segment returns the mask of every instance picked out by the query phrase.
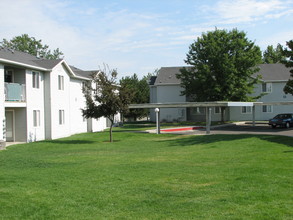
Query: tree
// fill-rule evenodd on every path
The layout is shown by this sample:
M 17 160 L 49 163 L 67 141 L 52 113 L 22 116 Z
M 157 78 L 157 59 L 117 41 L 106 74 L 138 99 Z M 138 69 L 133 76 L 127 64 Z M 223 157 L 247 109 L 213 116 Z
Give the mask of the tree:
M 278 44 L 276 48 L 275 48 L 271 45 L 270 44 L 264 52 L 263 55 L 263 63 L 268 63 L 266 64 L 275 63 L 281 63 L 284 58 L 283 51 L 282 53 L 283 49 L 282 45 Z
M 0 43 L 1 46 L 9 48 L 28 53 L 34 56 L 38 56 L 47 59 L 60 59 L 60 56 L 64 55 L 63 54 L 59 49 L 60 48 L 55 49 L 52 53 L 48 45 L 42 45 L 42 40 L 37 40 L 33 37 L 31 37 L 27 34 L 22 34 L 21 36 L 17 36 L 10 40 L 9 41 L 5 39 L 1 42 Z
M 112 130 L 114 122 L 115 115 L 119 113 L 126 113 L 128 109 L 128 105 L 130 102 L 130 91 L 124 86 L 120 86 L 116 83 L 117 79 L 117 74 L 116 70 L 112 70 L 107 67 L 105 67 L 103 71 L 94 72 L 92 75 L 92 81 L 84 87 L 83 92 L 85 96 L 86 100 L 86 105 L 85 109 L 82 109 L 82 113 L 85 118 L 93 118 L 97 119 L 101 117 L 105 117 L 109 119 L 110 123 L 110 142 L 114 141 L 113 140 L 112 135 Z
M 132 95 L 131 103 L 133 104 L 137 104 L 148 103 L 149 101 L 150 92 L 148 82 L 148 77 L 146 76 L 139 80 L 136 73 L 131 76 L 123 77 L 120 81 L 120 85 L 126 87 L 131 91 Z M 130 109 L 129 112 L 123 115 L 125 118 L 132 119 L 135 121 L 139 118 L 140 118 L 144 117 L 148 115 L 148 110 L 146 109 Z
M 289 47 L 283 50 L 283 55 L 288 58 L 281 63 L 284 63 L 288 68 L 292 67 L 291 68 L 293 67 L 293 40 L 291 40 L 287 42 L 287 45 Z M 291 75 L 290 73 L 291 78 L 289 79 L 288 80 L 283 90 L 286 94 L 292 94 L 293 96 L 293 70 L 292 68 L 290 71 Z
M 259 81 L 259 77 L 253 77 L 251 76 L 259 70 L 256 66 L 257 64 L 261 63 L 261 52 L 259 47 L 246 38 L 246 34 L 235 29 L 231 31 L 221 30 L 215 29 L 214 31 L 203 33 L 201 37 L 198 37 L 196 41 L 190 45 L 185 62 L 192 67 L 180 69 L 180 74 L 176 75 L 181 81 L 181 85 L 183 89 L 182 95 L 186 95 L 190 100 L 199 102 L 204 101 L 249 101 L 253 100 L 253 97 L 249 96 L 253 91 L 254 85 Z M 224 108 L 222 108 L 222 122 L 224 119 Z

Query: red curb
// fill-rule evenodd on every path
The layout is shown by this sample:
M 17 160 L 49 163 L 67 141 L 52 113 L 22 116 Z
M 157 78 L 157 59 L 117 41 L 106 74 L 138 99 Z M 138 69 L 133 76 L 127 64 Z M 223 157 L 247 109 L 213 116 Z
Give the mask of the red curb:
M 181 131 L 185 131 L 194 130 L 201 129 L 204 127 L 187 127 L 183 128 L 177 128 L 165 129 L 161 129 L 161 131 L 166 132 L 172 132 Z

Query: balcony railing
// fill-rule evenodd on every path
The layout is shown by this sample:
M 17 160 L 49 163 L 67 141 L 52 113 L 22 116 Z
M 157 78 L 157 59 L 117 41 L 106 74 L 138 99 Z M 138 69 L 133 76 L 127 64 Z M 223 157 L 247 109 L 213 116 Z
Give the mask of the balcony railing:
M 5 101 L 23 102 L 27 101 L 26 100 L 25 93 L 25 86 L 24 84 L 12 83 L 5 83 Z

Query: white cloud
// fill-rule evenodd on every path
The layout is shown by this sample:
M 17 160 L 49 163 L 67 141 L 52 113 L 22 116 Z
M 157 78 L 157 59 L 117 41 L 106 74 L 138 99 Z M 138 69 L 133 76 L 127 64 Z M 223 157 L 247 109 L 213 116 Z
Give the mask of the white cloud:
M 293 31 L 291 30 L 288 31 L 280 33 L 272 33 L 271 35 L 259 40 L 258 43 L 263 50 L 267 48 L 268 45 L 273 45 L 275 47 L 279 44 L 286 46 L 286 42 L 292 39 L 293 39 Z
M 263 1 L 255 0 L 225 0 L 223 1 L 219 1 L 212 10 L 217 15 L 218 23 L 227 24 L 251 22 L 254 22 L 259 20 L 263 20 L 271 18 L 277 18 L 284 15 L 292 13 L 292 8 L 290 8 L 290 2 L 286 1 L 274 0 L 261 0 Z
M 43 43 L 49 45 L 51 49 L 59 48 L 65 55 L 67 62 L 83 69 L 94 69 L 106 62 L 112 68 L 118 68 L 119 73 L 141 73 L 146 70 L 150 71 L 164 65 L 178 66 L 182 63 L 189 46 L 195 39 L 203 33 L 218 28 L 232 28 L 240 24 L 255 24 L 257 20 L 264 22 L 270 19 L 277 19 L 292 14 L 292 8 L 288 7 L 290 1 L 270 0 L 263 1 L 251 0 L 231 0 L 219 1 L 215 4 L 207 7 L 197 7 L 196 18 L 185 12 L 182 7 L 182 12 L 175 11 L 171 12 L 164 11 L 164 5 L 158 13 L 147 11 L 139 12 L 128 7 L 118 1 L 114 3 L 97 4 L 93 0 L 90 5 L 81 1 L 61 0 L 14 0 L 12 5 L 11 0 L 1 0 L 1 8 L 6 8 L 0 12 L 0 38 L 10 39 L 15 36 L 26 33 L 38 39 L 42 39 Z M 274 42 L 282 36 L 281 32 L 278 36 L 265 37 L 267 42 Z M 212 17 L 205 16 L 212 15 Z

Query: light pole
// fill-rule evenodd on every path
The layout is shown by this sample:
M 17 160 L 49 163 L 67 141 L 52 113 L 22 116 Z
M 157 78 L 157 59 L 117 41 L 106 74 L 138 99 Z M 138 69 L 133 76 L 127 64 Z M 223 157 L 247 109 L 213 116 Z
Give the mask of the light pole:
M 159 134 L 160 134 L 160 109 L 159 108 L 155 108 L 156 118 L 156 133 Z

